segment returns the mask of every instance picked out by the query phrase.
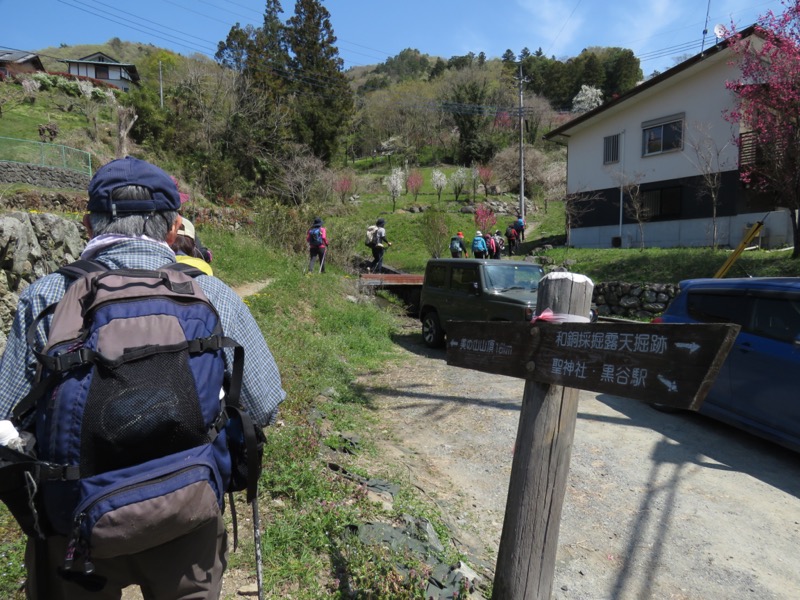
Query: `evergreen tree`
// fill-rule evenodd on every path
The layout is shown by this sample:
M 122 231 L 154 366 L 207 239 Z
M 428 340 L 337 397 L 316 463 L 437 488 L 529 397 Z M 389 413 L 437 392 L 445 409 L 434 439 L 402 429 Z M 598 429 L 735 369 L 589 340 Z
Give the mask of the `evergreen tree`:
M 619 48 L 607 48 L 608 57 L 604 62 L 606 77 L 603 91 L 605 99 L 610 99 L 631 89 L 644 77 L 640 67 L 640 63 L 631 50 Z
M 597 88 L 602 88 L 605 80 L 605 71 L 599 59 L 596 54 L 590 52 L 586 52 L 585 60 L 583 64 L 583 71 L 581 80 L 581 84 Z
M 280 155 L 288 134 L 286 127 L 288 72 L 289 56 L 286 45 L 284 26 L 280 19 L 282 8 L 279 0 L 266 0 L 263 27 L 255 28 L 249 25 L 242 29 L 238 23 L 232 27 L 225 41 L 218 44 L 217 61 L 237 73 L 232 110 L 225 132 L 218 141 L 223 160 L 233 161 L 240 174 L 253 181 L 264 183 L 273 177 L 278 168 L 276 159 Z
M 429 74 L 429 79 L 431 80 L 441 76 L 447 69 L 447 63 L 441 58 L 437 58 L 437 59 L 431 70 Z
M 329 13 L 319 0 L 297 0 L 293 17 L 289 19 L 286 30 L 288 45 L 291 55 L 290 64 L 295 102 L 295 112 L 293 120 L 293 130 L 298 141 L 307 145 L 317 157 L 329 165 L 336 151 L 338 139 L 344 132 L 353 111 L 353 96 L 346 78 L 342 72 L 343 62 L 339 55 Z

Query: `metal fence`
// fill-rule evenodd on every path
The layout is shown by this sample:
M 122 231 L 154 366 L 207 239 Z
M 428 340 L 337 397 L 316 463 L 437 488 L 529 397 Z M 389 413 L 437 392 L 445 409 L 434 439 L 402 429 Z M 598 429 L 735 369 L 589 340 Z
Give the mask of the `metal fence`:
M 85 174 L 92 176 L 92 166 L 90 153 L 62 145 L 4 137 L 0 137 L 0 161 L 39 165 L 40 166 L 61 168 Z

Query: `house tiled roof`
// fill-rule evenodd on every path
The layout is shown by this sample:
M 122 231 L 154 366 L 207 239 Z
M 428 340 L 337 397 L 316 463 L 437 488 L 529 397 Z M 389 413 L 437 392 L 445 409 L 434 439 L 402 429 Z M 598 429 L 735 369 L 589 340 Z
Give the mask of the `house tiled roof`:
M 728 47 L 728 40 L 722 40 L 713 46 L 684 61 L 662 73 L 636 86 L 630 90 L 607 102 L 575 118 L 545 134 L 542 138 L 552 141 L 560 137 L 568 137 L 566 132 L 583 123 L 651 88 L 656 86 L 682 72 L 719 53 Z M 738 33 L 743 37 L 748 37 L 755 32 L 756 25 L 751 25 Z
M 7 63 L 22 63 L 30 61 L 38 65 L 43 70 L 42 64 L 37 54 L 25 51 L 13 50 L 0 50 L 0 62 Z

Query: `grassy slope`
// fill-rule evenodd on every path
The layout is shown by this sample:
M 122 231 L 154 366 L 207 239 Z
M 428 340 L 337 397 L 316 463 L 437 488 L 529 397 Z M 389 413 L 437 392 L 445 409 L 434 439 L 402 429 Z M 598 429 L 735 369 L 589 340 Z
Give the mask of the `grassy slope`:
M 565 223 L 563 202 L 550 202 L 547 211 L 537 204 L 537 211 L 527 215 L 529 228 L 528 236 L 522 247 L 526 253 L 549 242 L 555 248 L 540 253 L 552 258 L 556 264 L 563 264 L 565 260 L 576 261 L 569 269 L 589 275 L 595 281 L 616 281 L 676 283 L 683 279 L 697 277 L 711 277 L 730 255 L 730 249 L 691 248 L 599 249 L 577 249 L 563 246 Z M 406 212 L 413 205 L 445 207 L 450 232 L 463 231 L 469 241 L 476 230 L 473 215 L 458 212 L 460 205 L 465 203 L 468 193 L 462 194 L 459 205 L 453 205 L 454 195 L 449 187 L 444 191 L 440 203 L 430 183 L 432 168 L 421 168 L 425 183 L 416 201 L 410 194 L 399 197 L 393 214 L 390 194 L 380 184 L 381 178 L 388 174 L 388 164 L 368 170 L 361 178 L 374 182 L 361 191 L 358 206 L 344 215 L 322 213 L 331 235 L 336 236 L 338 226 L 348 222 L 364 223 L 364 228 L 379 216 L 386 218 L 387 237 L 394 243 L 385 256 L 385 263 L 405 271 L 421 273 L 429 256 L 418 240 L 421 214 Z M 757 250 L 744 253 L 727 276 L 800 276 L 800 262 L 789 259 L 791 251 L 771 251 Z M 510 218 L 499 215 L 495 229 L 504 230 Z M 512 211 L 516 208 L 516 198 L 504 196 Z M 353 242 L 360 251 L 363 243 L 360 239 Z M 441 168 L 449 176 L 455 168 Z

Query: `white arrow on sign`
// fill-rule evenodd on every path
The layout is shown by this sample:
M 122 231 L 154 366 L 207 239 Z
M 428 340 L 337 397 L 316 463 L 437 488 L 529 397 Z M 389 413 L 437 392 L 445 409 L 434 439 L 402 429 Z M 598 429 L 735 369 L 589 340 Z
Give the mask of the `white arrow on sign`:
M 701 348 L 701 346 L 694 342 L 689 343 L 675 343 L 676 347 L 689 350 L 689 354 L 693 353 Z
M 678 390 L 677 384 L 673 381 L 671 381 L 659 374 L 657 377 L 659 381 L 664 384 L 668 391 L 673 392 L 677 392 Z
M 450 341 L 450 346 L 453 347 L 457 347 L 460 343 L 460 341 L 456 339 L 454 339 Z

